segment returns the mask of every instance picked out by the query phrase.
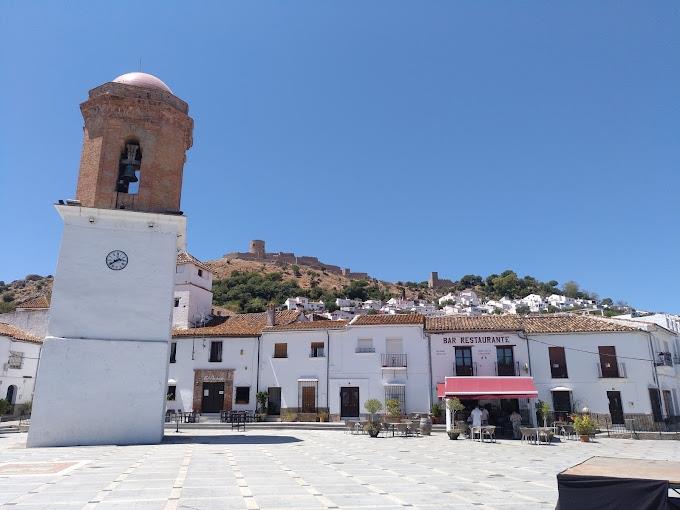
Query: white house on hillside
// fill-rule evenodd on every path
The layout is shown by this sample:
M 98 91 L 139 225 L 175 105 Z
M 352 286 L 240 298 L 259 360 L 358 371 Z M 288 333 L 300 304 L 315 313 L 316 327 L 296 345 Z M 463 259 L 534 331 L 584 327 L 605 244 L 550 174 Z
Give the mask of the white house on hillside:
M 33 397 L 36 373 L 42 345 L 42 338 L 35 336 L 6 323 L 0 323 L 0 398 L 7 400 L 11 405 L 16 406 L 32 401 Z M 18 413 L 20 408 L 15 407 L 13 412 Z

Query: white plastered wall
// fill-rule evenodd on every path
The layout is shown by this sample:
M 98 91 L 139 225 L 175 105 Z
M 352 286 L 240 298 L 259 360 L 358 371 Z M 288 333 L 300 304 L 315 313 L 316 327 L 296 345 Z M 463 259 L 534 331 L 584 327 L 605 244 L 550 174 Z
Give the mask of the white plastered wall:
M 177 250 L 184 247 L 185 217 L 115 210 L 104 210 L 70 206 L 56 206 L 64 221 L 64 231 L 53 291 L 48 332 L 38 370 L 31 426 L 27 446 L 154 443 L 162 440 L 168 353 L 171 324 L 173 288 Z M 128 256 L 128 266 L 116 272 L 108 268 L 105 261 L 107 253 L 122 249 Z

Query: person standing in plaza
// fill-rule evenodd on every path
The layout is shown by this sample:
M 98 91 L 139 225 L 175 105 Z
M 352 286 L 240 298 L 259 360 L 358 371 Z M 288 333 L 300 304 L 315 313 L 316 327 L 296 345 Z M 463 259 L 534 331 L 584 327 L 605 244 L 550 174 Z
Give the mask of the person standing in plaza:
M 513 435 L 514 439 L 520 439 L 520 429 L 522 417 L 516 410 L 512 412 L 509 419 L 512 425 Z
M 483 426 L 485 426 L 489 424 L 489 412 L 488 410 L 485 406 L 481 411 L 482 413 L 481 418 L 481 422 Z

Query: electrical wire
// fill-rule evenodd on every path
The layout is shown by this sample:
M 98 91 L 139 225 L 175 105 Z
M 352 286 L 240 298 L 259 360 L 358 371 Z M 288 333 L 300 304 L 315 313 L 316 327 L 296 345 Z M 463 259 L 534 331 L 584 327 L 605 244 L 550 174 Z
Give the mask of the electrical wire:
M 650 359 L 646 358 L 640 358 L 627 356 L 623 356 L 616 354 L 607 354 L 570 347 L 559 345 L 552 344 L 535 339 L 531 338 L 527 335 L 527 340 L 531 341 L 552 347 L 560 347 L 566 350 L 570 350 L 594 355 L 596 356 L 611 357 L 617 359 L 624 359 L 649 362 L 654 364 L 657 360 Z

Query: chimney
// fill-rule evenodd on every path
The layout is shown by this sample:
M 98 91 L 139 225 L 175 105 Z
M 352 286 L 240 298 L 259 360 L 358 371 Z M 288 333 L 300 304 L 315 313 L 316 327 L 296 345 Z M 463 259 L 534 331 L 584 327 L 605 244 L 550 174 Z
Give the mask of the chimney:
M 270 304 L 267 308 L 266 313 L 266 325 L 270 327 L 275 325 L 275 308 L 271 305 Z

